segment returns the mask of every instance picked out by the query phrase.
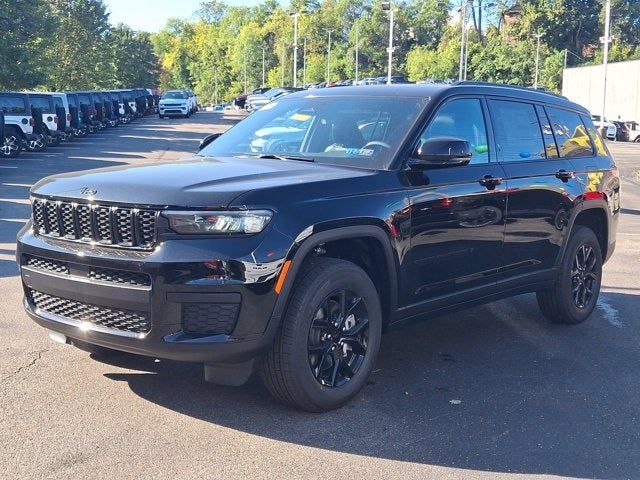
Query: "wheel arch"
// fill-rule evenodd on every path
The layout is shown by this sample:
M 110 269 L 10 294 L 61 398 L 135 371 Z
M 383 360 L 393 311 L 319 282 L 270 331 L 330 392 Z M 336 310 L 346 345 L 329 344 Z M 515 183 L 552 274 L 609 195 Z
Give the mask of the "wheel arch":
M 398 275 L 396 263 L 391 244 L 387 233 L 380 227 L 372 225 L 358 225 L 334 228 L 310 235 L 299 245 L 290 258 L 290 267 L 274 308 L 273 317 L 281 318 L 289 302 L 294 284 L 308 261 L 318 254 L 329 257 L 340 258 L 351 261 L 362 268 L 369 276 L 379 292 L 385 326 L 397 309 L 398 293 Z
M 571 234 L 577 226 L 583 226 L 592 230 L 595 234 L 599 243 L 603 260 L 607 258 L 609 246 L 609 232 L 608 209 L 606 202 L 602 201 L 588 201 L 589 205 L 585 204 L 581 210 L 577 212 L 572 221 L 569 229 L 563 243 L 562 254 L 558 261 L 561 261 L 568 244 Z

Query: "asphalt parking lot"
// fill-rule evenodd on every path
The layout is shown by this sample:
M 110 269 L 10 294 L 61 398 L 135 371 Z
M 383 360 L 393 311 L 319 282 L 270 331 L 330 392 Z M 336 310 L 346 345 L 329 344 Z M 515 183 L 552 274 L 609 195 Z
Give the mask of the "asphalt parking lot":
M 621 169 L 623 206 L 616 253 L 605 267 L 603 290 L 596 313 L 586 323 L 574 327 L 548 324 L 539 312 L 533 295 L 525 295 L 392 332 L 384 337 L 378 363 L 367 386 L 354 402 L 339 411 L 318 415 L 297 412 L 275 403 L 255 378 L 242 388 L 221 387 L 204 383 L 201 366 L 122 354 L 103 359 L 53 341 L 22 312 L 20 281 L 14 259 L 16 233 L 29 215 L 28 189 L 45 175 L 75 170 L 179 158 L 195 151 L 198 143 L 207 133 L 224 130 L 239 117 L 214 113 L 200 113 L 187 120 L 144 119 L 132 125 L 105 132 L 41 154 L 22 154 L 15 159 L 0 161 L 0 453 L 0 478 L 387 478 L 513 478 L 578 477 L 611 479 L 640 478 L 640 285 L 640 144 L 608 143 Z

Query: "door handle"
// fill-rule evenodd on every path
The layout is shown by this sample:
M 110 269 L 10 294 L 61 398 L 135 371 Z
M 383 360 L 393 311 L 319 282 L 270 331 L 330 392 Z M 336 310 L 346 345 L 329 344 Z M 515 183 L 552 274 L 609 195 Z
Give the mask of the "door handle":
M 561 169 L 557 171 L 555 175 L 556 177 L 564 182 L 566 182 L 574 177 L 574 172 L 567 171 L 563 169 Z
M 478 182 L 483 186 L 489 190 L 493 190 L 494 189 L 496 185 L 498 185 L 502 183 L 503 179 L 498 177 L 494 177 L 491 175 L 485 175 L 485 176 L 479 179 Z

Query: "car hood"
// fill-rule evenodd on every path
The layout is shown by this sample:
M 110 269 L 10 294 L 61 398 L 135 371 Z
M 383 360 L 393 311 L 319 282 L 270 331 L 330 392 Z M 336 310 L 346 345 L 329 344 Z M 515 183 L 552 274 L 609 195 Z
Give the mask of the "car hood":
M 275 188 L 289 185 L 364 176 L 372 173 L 366 170 L 298 161 L 262 159 L 250 157 L 196 157 L 186 160 L 149 165 L 133 166 L 129 165 L 69 173 L 47 177 L 32 187 L 31 192 L 38 196 L 71 200 L 85 200 L 142 206 L 207 207 L 226 207 L 238 196 L 251 190 Z

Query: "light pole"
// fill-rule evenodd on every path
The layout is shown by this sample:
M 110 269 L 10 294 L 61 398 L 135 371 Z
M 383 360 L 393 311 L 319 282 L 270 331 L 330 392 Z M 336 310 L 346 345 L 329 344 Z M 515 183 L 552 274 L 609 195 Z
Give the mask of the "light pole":
M 297 87 L 297 76 L 298 54 L 298 46 L 297 42 L 298 34 L 298 19 L 301 13 L 292 13 L 291 16 L 294 20 L 294 33 L 293 56 L 293 87 Z
M 383 10 L 390 12 L 389 19 L 390 17 L 389 35 L 388 58 L 387 84 L 391 84 L 392 69 L 393 49 L 394 51 L 393 42 L 394 14 L 394 5 L 390 2 L 383 2 L 382 5 Z
M 265 53 L 266 47 L 264 46 L 262 46 L 262 85 L 260 86 L 264 87 L 265 85 Z
M 359 69 L 359 25 L 356 25 L 356 29 L 355 36 L 356 34 L 355 45 L 355 76 L 354 85 L 357 85 L 358 81 Z
M 330 82 L 331 68 L 331 34 L 334 30 L 328 30 L 328 44 L 327 65 L 327 79 L 326 81 L 327 87 Z
M 604 36 L 599 40 L 604 44 L 603 61 L 603 93 L 602 116 L 601 118 L 603 130 L 604 126 L 606 109 L 607 83 L 607 70 L 608 62 L 609 44 L 613 39 L 610 35 L 611 0 L 605 0 L 605 17 Z
M 285 67 L 286 51 L 286 47 L 284 43 L 283 42 L 282 48 L 282 52 L 281 71 L 281 87 L 285 86 L 284 85 Z
M 245 51 L 244 56 L 243 68 L 244 84 L 244 92 L 246 95 L 247 91 L 247 55 Z
M 465 37 L 467 14 L 467 8 L 470 2 L 468 1 L 462 4 L 459 10 L 461 17 L 461 44 L 460 48 L 459 71 L 459 81 L 462 81 L 464 79 L 465 59 L 465 52 L 466 48 L 465 41 Z
M 307 42 L 307 37 L 304 38 L 303 47 L 303 87 L 305 87 L 306 83 L 306 62 Z
M 534 89 L 538 89 L 539 70 L 540 50 L 541 38 L 546 34 L 542 33 L 538 33 L 533 35 L 534 39 L 535 37 L 537 42 L 536 50 L 535 73 L 534 85 Z

